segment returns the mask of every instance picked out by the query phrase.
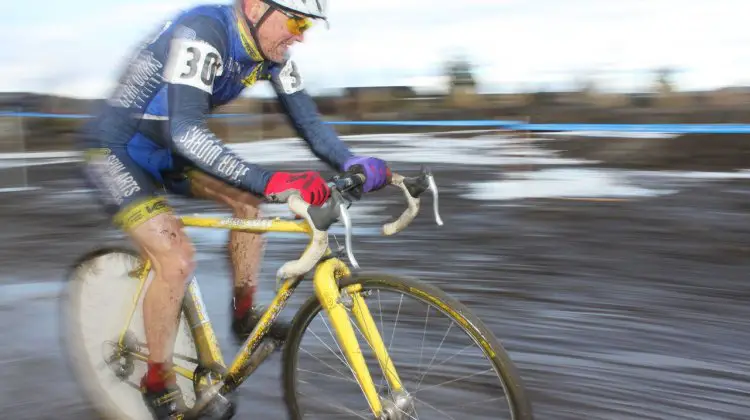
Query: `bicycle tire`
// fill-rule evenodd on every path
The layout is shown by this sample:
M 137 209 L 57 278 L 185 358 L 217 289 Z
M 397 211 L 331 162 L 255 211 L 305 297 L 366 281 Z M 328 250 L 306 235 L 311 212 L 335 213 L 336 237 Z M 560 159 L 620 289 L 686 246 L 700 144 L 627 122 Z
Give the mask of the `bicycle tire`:
M 98 359 L 93 348 L 94 343 L 86 342 L 92 336 L 86 336 L 84 323 L 87 315 L 95 318 L 104 314 L 87 312 L 86 305 L 92 303 L 90 297 L 83 292 L 84 282 L 89 281 L 84 273 L 87 269 L 90 273 L 97 269 L 116 267 L 135 269 L 142 261 L 138 253 L 130 248 L 120 247 L 101 247 L 93 250 L 83 255 L 68 268 L 59 307 L 59 323 L 61 344 L 69 369 L 85 398 L 103 419 L 148 419 L 152 418 L 140 399 L 140 391 L 136 388 L 127 394 L 129 407 L 123 408 L 124 401 L 117 401 L 113 394 L 113 385 L 102 382 L 100 372 L 110 368 L 97 367 L 96 362 L 105 364 L 103 356 Z M 195 345 L 185 322 L 185 316 L 181 312 L 181 319 L 176 338 L 175 351 L 194 355 Z M 185 382 L 180 384 L 189 405 L 195 400 L 190 380 L 178 376 L 178 381 Z M 106 278 L 113 283 L 126 278 L 137 286 L 137 282 L 125 273 L 107 273 Z M 134 292 L 126 296 L 122 296 L 123 301 L 122 308 L 132 307 Z M 118 330 L 107 331 L 108 340 L 115 340 L 121 332 L 121 325 Z M 124 382 L 115 385 L 121 387 L 117 392 L 122 392 Z M 139 403 L 143 406 L 135 408 L 133 402 Z M 110 302 L 111 307 L 117 307 L 116 302 Z M 115 283 L 106 287 L 118 287 Z M 106 341 L 101 342 L 104 349 Z M 132 285 L 123 285 L 128 289 Z M 123 315 L 122 309 L 117 315 Z
M 430 304 L 459 325 L 482 350 L 486 359 L 490 361 L 497 375 L 501 378 L 511 410 L 513 420 L 533 420 L 532 407 L 520 375 L 507 352 L 500 342 L 478 317 L 473 314 L 466 306 L 437 287 L 413 278 L 380 273 L 362 273 L 339 280 L 339 289 L 359 283 L 366 290 L 372 288 L 391 289 Z M 296 314 L 282 355 L 282 375 L 284 399 L 290 419 L 302 419 L 302 414 L 298 405 L 296 390 L 297 355 L 302 338 L 312 319 L 320 312 L 322 308 L 316 296 L 312 296 L 300 308 Z

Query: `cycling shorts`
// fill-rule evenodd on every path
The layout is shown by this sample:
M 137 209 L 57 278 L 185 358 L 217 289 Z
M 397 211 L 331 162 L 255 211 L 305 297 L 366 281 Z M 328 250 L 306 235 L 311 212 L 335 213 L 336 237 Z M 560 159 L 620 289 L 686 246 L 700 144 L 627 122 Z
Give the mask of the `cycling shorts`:
M 157 215 L 172 211 L 166 200 L 166 193 L 171 192 L 190 197 L 190 172 L 194 169 L 187 165 L 177 165 L 166 172 L 155 173 L 136 161 L 128 151 L 126 145 L 113 145 L 103 143 L 87 147 L 84 151 L 84 176 L 87 182 L 94 190 L 106 213 L 113 218 L 113 221 L 118 228 L 129 231 Z

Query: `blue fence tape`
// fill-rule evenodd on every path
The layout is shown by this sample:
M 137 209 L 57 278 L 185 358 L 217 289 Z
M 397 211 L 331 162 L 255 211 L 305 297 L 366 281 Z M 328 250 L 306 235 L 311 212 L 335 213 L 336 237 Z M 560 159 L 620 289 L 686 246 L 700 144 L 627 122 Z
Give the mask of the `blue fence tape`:
M 572 131 L 604 131 L 635 132 L 670 133 L 680 134 L 687 133 L 726 134 L 730 133 L 737 134 L 750 134 L 750 124 L 744 124 L 557 124 L 527 123 L 519 121 L 484 120 L 457 120 L 455 121 L 343 121 L 329 122 L 330 124 L 345 125 L 380 125 L 403 126 L 453 126 L 476 127 L 499 127 L 519 131 L 553 131 L 557 132 Z
M 684 134 L 690 133 L 713 134 L 750 134 L 750 124 L 559 124 L 527 123 L 522 121 L 502 120 L 442 120 L 432 121 L 427 120 L 423 121 L 330 121 L 325 123 L 334 125 L 405 126 L 477 127 L 498 128 L 521 131 L 550 131 L 559 132 L 582 131 L 606 131 L 663 133 Z M 51 118 L 78 119 L 91 118 L 91 115 L 79 114 L 65 114 L 22 112 L 0 112 L 0 116 L 13 116 L 37 118 Z M 263 117 L 246 114 L 212 114 L 210 118 L 242 118 L 248 120 L 258 120 Z
M 51 118 L 76 119 L 91 118 L 91 115 L 77 114 L 61 114 L 45 113 L 23 112 L 0 112 L 0 117 L 7 117 L 11 116 L 28 117 Z
M 750 125 L 744 124 L 530 124 L 520 123 L 506 126 L 506 128 L 521 131 L 603 131 L 630 132 L 641 132 L 662 133 L 685 134 L 691 133 L 710 134 L 750 134 Z
M 506 127 L 521 124 L 525 124 L 521 121 L 487 120 L 425 120 L 423 121 L 329 121 L 328 124 L 339 125 L 367 125 L 404 126 L 447 126 L 470 127 Z

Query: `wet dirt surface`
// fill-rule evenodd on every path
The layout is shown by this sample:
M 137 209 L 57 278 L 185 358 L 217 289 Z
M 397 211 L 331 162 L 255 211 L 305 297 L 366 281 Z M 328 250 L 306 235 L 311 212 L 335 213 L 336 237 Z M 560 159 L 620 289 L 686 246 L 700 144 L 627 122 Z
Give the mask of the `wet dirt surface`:
M 405 145 L 358 140 L 352 146 L 364 153 L 390 153 L 395 171 L 414 173 L 422 160 L 430 164 L 440 188 L 440 211 L 446 226 L 436 227 L 428 206 L 408 230 L 392 238 L 377 236 L 377 225 L 400 213 L 403 204 L 397 190 L 377 192 L 354 206 L 354 251 L 363 269 L 412 275 L 439 286 L 469 306 L 492 329 L 509 352 L 525 380 L 537 419 L 746 419 L 750 410 L 750 288 L 746 282 L 750 264 L 750 186 L 745 172 L 710 172 L 625 170 L 560 159 L 552 154 L 483 136 L 457 146 L 449 139 L 419 138 Z M 41 189 L 0 194 L 0 337 L 0 373 L 0 410 L 7 419 L 95 419 L 95 414 L 77 388 L 61 352 L 57 322 L 61 280 L 73 259 L 97 246 L 123 244 L 123 237 L 110 226 L 74 173 L 70 163 L 29 167 L 29 182 Z M 199 248 L 197 276 L 226 356 L 234 350 L 228 332 L 229 283 L 221 233 L 191 232 Z M 279 356 L 274 356 L 241 387 L 238 418 L 285 418 L 279 379 Z M 302 250 L 305 242 L 270 238 L 263 269 L 262 300 L 270 299 L 276 267 Z M 210 205 L 175 200 L 182 212 L 222 211 Z M 295 169 L 320 166 L 301 159 L 283 167 Z

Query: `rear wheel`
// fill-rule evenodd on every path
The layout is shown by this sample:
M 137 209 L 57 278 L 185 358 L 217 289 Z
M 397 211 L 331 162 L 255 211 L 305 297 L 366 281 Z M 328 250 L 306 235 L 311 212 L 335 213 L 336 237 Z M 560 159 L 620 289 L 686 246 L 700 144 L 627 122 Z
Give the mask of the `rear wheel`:
M 378 274 L 361 274 L 340 280 L 340 289 L 352 285 L 361 285 L 363 295 L 404 386 L 405 393 L 392 392 L 374 356 L 357 324 L 353 324 L 370 371 L 385 407 L 392 409 L 388 419 L 505 419 L 524 420 L 533 418 L 530 403 L 526 396 L 522 381 L 508 354 L 490 330 L 462 304 L 435 287 L 414 279 Z M 335 338 L 335 334 L 317 299 L 313 296 L 302 307 L 296 317 L 284 349 L 283 382 L 285 397 L 290 417 L 294 419 L 374 418 Z
M 135 251 L 123 248 L 102 248 L 85 255 L 71 267 L 67 276 L 65 293 L 61 302 L 61 318 L 62 340 L 73 372 L 86 397 L 104 418 L 123 419 L 152 419 L 143 401 L 139 389 L 140 378 L 145 374 L 146 363 L 141 359 L 148 354 L 143 326 L 142 305 L 143 293 L 138 297 L 138 273 L 143 261 Z M 196 352 L 194 342 L 184 315 L 181 315 L 174 351 L 174 363 L 191 371 L 195 369 Z M 192 380 L 178 375 L 177 380 L 189 407 L 194 404 L 195 398 Z M 137 299 L 137 305 L 132 319 L 126 329 L 127 320 Z M 144 293 L 154 275 L 151 271 L 144 287 Z M 121 344 L 120 338 L 124 331 L 125 338 Z

